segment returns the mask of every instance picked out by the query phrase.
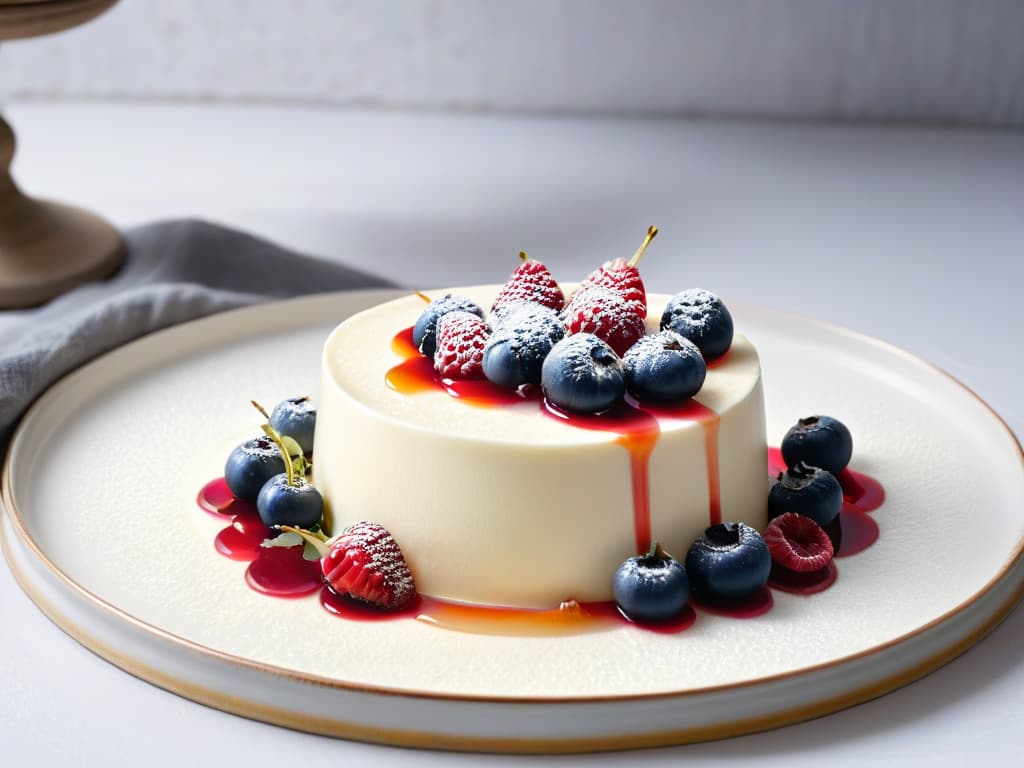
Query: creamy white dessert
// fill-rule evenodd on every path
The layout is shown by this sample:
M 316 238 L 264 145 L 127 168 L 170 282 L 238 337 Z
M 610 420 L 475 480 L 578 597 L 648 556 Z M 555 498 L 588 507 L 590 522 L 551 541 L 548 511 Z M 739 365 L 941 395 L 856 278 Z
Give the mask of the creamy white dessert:
M 611 600 L 612 577 L 619 564 L 653 537 L 680 560 L 705 527 L 720 520 L 745 522 L 762 530 L 766 524 L 767 450 L 759 360 L 755 348 L 738 333 L 728 354 L 710 367 L 704 386 L 683 418 L 667 414 L 647 417 L 640 431 L 624 435 L 620 426 L 610 422 L 607 430 L 577 427 L 549 415 L 537 398 L 491 407 L 467 404 L 438 387 L 414 394 L 397 391 L 386 383 L 388 372 L 404 360 L 391 344 L 395 335 L 413 325 L 425 304 L 415 294 L 368 309 L 339 324 L 324 345 L 314 453 L 314 482 L 323 494 L 334 530 L 361 520 L 376 520 L 391 532 L 402 548 L 420 593 L 449 600 L 511 607 L 552 608 L 567 600 Z M 501 286 L 451 289 L 487 309 Z M 655 333 L 667 296 L 649 295 L 648 329 Z M 645 483 L 649 503 L 642 503 Z

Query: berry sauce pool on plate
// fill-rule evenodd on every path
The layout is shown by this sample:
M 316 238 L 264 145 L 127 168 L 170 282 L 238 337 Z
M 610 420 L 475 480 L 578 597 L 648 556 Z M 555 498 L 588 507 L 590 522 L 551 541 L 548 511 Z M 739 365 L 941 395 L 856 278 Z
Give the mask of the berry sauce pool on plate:
M 244 580 L 254 590 L 270 596 L 294 598 L 319 593 L 319 603 L 330 614 L 347 621 L 419 620 L 444 629 L 474 633 L 513 636 L 569 635 L 601 631 L 626 624 L 658 633 L 676 634 L 695 624 L 698 612 L 735 619 L 750 619 L 764 614 L 773 606 L 772 591 L 809 595 L 825 590 L 838 578 L 835 561 L 819 571 L 801 575 L 774 569 L 766 587 L 751 599 L 730 606 L 691 601 L 681 615 L 670 621 L 657 624 L 641 624 L 625 618 L 614 602 L 570 602 L 546 611 L 459 604 L 419 595 L 410 606 L 395 612 L 382 611 L 335 593 L 322 582 L 319 564 L 302 558 L 302 548 L 261 548 L 260 543 L 275 534 L 262 523 L 253 505 L 231 497 L 222 477 L 207 483 L 197 495 L 197 506 L 208 515 L 230 523 L 215 536 L 215 549 L 224 556 L 249 563 Z M 873 505 L 885 496 L 880 482 L 866 475 L 846 470 L 855 480 L 852 499 L 847 495 L 840 517 L 843 528 L 843 542 L 837 557 L 851 556 L 871 545 L 879 536 L 878 526 L 863 508 L 867 499 Z M 781 458 L 777 448 L 769 448 L 769 473 L 777 473 Z

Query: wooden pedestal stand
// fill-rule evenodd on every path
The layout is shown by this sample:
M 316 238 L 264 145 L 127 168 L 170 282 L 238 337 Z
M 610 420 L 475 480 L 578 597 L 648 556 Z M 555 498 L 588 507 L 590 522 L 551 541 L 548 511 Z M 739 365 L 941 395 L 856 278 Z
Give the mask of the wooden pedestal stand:
M 38 305 L 78 284 L 110 275 L 124 261 L 120 235 L 109 223 L 91 213 L 58 203 L 33 199 L 23 195 L 9 174 L 15 144 L 14 135 L 7 123 L 0 117 L 0 308 L 7 309 Z M 84 23 L 112 6 L 117 0 L 20 0 L 16 4 L 0 0 L 0 41 L 52 33 Z

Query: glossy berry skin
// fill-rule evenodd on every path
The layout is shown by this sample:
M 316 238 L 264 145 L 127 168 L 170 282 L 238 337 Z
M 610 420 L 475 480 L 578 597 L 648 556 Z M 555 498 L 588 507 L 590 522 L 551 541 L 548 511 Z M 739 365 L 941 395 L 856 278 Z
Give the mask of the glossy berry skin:
M 592 334 L 581 333 L 566 337 L 556 344 L 543 362 L 541 376 L 541 383 L 544 395 L 550 403 L 565 411 L 583 413 L 599 413 L 608 409 L 618 402 L 624 393 L 624 367 L 621 360 L 607 344 Z
M 706 362 L 710 362 L 724 355 L 730 349 L 734 333 L 734 324 L 731 314 L 719 297 L 711 292 L 701 289 L 690 289 L 673 296 L 664 309 L 660 326 L 662 330 L 670 329 L 693 342 L 700 350 Z
M 822 527 L 829 525 L 839 514 L 843 501 L 843 492 L 840 484 L 833 474 L 822 469 L 802 463 L 780 474 L 769 490 L 768 507 L 769 520 L 787 512 L 793 512 L 809 518 Z
M 434 355 L 434 368 L 444 378 L 459 380 L 484 378 L 482 363 L 484 348 L 491 332 L 490 328 L 484 320 L 472 313 L 459 310 L 447 313 L 438 320 L 436 331 L 436 349 Z
M 788 467 L 792 467 L 801 462 L 823 469 L 833 474 L 838 474 L 847 466 L 852 455 L 853 447 L 852 435 L 847 427 L 841 422 L 831 417 L 822 414 L 800 419 L 785 435 L 781 444 L 781 453 Z
M 311 400 L 307 397 L 299 397 L 285 400 L 276 405 L 270 415 L 269 423 L 279 434 L 289 436 L 295 440 L 306 454 L 312 453 L 316 419 L 316 411 Z
M 613 593 L 615 601 L 622 613 L 633 621 L 651 623 L 667 621 L 677 617 L 688 604 L 690 588 L 690 582 L 685 570 L 680 562 L 657 548 L 653 552 L 629 558 L 620 565 L 613 578 Z
M 549 308 L 534 303 L 505 304 L 495 321 L 496 328 L 484 347 L 482 364 L 485 377 L 498 386 L 513 389 L 525 384 L 540 384 L 543 362 L 555 344 L 565 336 L 565 328 L 557 314 Z
M 268 480 L 261 489 L 256 500 L 256 505 L 262 522 L 269 527 L 285 525 L 308 529 L 320 522 L 323 512 L 323 499 L 318 490 L 303 478 L 295 478 L 294 484 L 289 485 L 286 473 L 282 473 Z
M 594 334 L 606 342 L 617 354 L 622 355 L 646 333 L 646 308 L 640 302 L 628 300 L 621 295 L 604 287 L 590 286 L 575 293 L 562 314 L 568 334 L 585 333 Z
M 679 404 L 697 394 L 705 381 L 707 370 L 704 360 L 695 344 L 672 331 L 666 330 L 655 334 L 643 337 L 632 346 L 623 357 L 626 389 L 629 394 L 642 403 L 665 405 Z
M 771 569 L 771 556 L 768 548 L 762 537 L 754 528 L 742 523 L 723 523 L 708 527 L 702 536 L 690 547 L 685 560 L 685 567 L 695 595 L 701 600 L 731 602 L 749 597 L 766 585 Z
M 284 460 L 275 443 L 264 435 L 247 441 L 234 449 L 226 461 L 224 472 L 225 481 L 233 494 L 238 498 L 255 503 L 262 487 L 269 479 L 285 470 Z
M 492 306 L 492 312 L 513 303 L 522 302 L 530 302 L 544 306 L 556 312 L 562 311 L 565 304 L 564 294 L 546 266 L 541 262 L 527 258 L 515 269 L 510 278 L 500 291 Z
M 436 348 L 436 330 L 438 321 L 444 314 L 454 311 L 461 311 L 470 312 L 483 319 L 484 314 L 482 309 L 468 298 L 446 293 L 445 296 L 430 302 L 423 311 L 417 320 L 413 328 L 413 342 L 422 354 L 433 359 Z
M 788 570 L 801 573 L 813 572 L 827 566 L 834 556 L 834 547 L 827 533 L 811 519 L 799 514 L 788 512 L 772 520 L 765 530 L 763 537 L 775 564 Z
M 410 604 L 416 596 L 414 580 L 398 544 L 387 530 L 375 522 L 362 521 L 348 527 L 334 539 L 329 551 L 321 562 L 324 579 L 336 593 L 348 596 L 386 610 L 398 610 Z

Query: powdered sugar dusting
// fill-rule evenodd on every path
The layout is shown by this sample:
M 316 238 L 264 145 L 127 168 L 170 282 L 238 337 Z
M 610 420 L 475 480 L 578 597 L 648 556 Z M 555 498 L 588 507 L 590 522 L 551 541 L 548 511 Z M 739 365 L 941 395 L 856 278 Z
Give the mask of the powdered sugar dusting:
M 576 292 L 563 313 L 568 333 L 591 333 L 606 341 L 620 356 L 646 333 L 646 308 L 637 302 L 629 300 L 613 290 L 598 286 L 593 286 Z
M 695 288 L 684 291 L 676 295 L 669 303 L 666 309 L 666 315 L 686 317 L 688 326 L 694 329 L 702 329 L 711 323 L 718 313 L 716 308 L 720 300 L 716 295 L 704 289 Z
M 581 285 L 577 293 L 587 290 L 592 287 L 602 287 L 619 294 L 628 301 L 646 307 L 646 292 L 638 270 L 628 265 L 625 259 L 619 258 L 612 261 L 607 262 L 588 276 Z
M 557 312 L 565 306 L 565 297 L 560 287 L 544 264 L 531 259 L 526 261 L 518 266 L 507 283 L 501 289 L 492 306 L 492 311 L 514 302 L 530 302 L 546 306 Z
M 379 604 L 383 607 L 395 609 L 403 607 L 411 601 L 416 592 L 414 581 L 400 548 L 390 532 L 377 523 L 363 520 L 345 529 L 332 545 L 332 556 L 324 561 L 325 576 L 332 585 L 355 566 L 369 575 L 358 574 L 357 578 L 362 590 L 350 594 L 354 597 Z
M 546 339 L 552 343 L 561 338 L 565 331 L 563 323 L 555 311 L 545 306 L 530 302 L 517 302 L 505 305 L 492 313 L 492 320 L 495 336 L 507 337 L 515 346 L 528 348 Z

